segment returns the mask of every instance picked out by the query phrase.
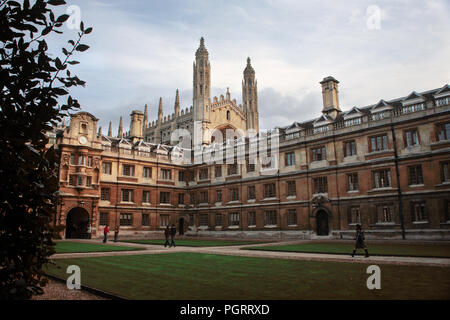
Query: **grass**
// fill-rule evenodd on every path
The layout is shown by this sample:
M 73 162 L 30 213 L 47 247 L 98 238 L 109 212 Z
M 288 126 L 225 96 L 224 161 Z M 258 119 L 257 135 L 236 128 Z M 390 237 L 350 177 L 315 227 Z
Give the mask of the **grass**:
M 268 242 L 256 241 L 252 241 L 230 240 L 207 240 L 185 239 L 181 239 L 179 240 L 175 239 L 176 246 L 202 247 L 225 246 L 243 245 L 250 244 L 257 244 L 266 243 Z M 166 239 L 140 239 L 138 240 L 123 240 L 120 242 L 143 244 L 160 245 L 164 245 Z
M 60 242 L 56 242 L 55 251 L 57 253 L 76 253 L 95 252 L 99 252 L 122 251 L 126 251 L 143 250 L 140 248 L 125 246 L 120 246 L 104 244 L 86 243 L 66 241 L 62 241 Z
M 55 261 L 56 265 L 49 265 L 47 272 L 65 279 L 67 265 L 78 265 L 81 269 L 81 283 L 108 292 L 117 294 L 130 299 L 184 299 L 193 300 L 216 299 L 369 299 L 450 299 L 450 267 L 381 265 L 381 290 L 368 290 L 365 284 L 369 276 L 366 272 L 368 264 L 333 262 L 321 262 L 232 256 L 196 253 L 165 253 L 163 254 L 83 258 L 73 259 L 59 259 Z
M 397 256 L 433 257 L 450 257 L 450 245 L 448 244 L 431 245 L 409 244 L 373 244 L 367 243 L 369 254 L 374 255 Z M 350 255 L 353 249 L 354 243 L 302 243 L 304 244 L 281 245 L 254 247 L 244 248 L 248 250 L 281 251 L 290 252 L 326 253 L 335 254 L 343 254 Z M 358 249 L 357 254 L 363 255 L 364 253 L 363 249 Z

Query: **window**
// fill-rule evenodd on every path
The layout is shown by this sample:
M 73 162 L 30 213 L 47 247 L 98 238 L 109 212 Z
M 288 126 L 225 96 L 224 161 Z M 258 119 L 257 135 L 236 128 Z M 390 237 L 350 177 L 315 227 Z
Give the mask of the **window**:
M 450 104 L 450 96 L 446 97 L 444 97 L 442 98 L 436 99 L 436 106 L 441 106 Z
M 444 162 L 446 163 L 441 163 L 441 172 L 442 182 L 450 182 L 450 162 Z
M 100 219 L 99 224 L 104 226 L 105 225 L 109 225 L 109 213 L 104 212 L 100 212 Z
M 450 138 L 450 123 L 445 123 L 447 124 L 442 124 L 438 125 L 438 140 L 441 141 L 449 140 Z
M 133 202 L 133 190 L 129 189 L 122 189 L 121 192 L 121 196 L 122 202 Z
M 160 192 L 160 204 L 169 204 L 170 202 L 170 192 Z
M 427 221 L 427 218 L 425 206 L 425 202 L 411 202 L 410 206 L 411 210 L 411 214 L 412 222 L 423 222 Z
M 240 224 L 240 216 L 238 212 L 234 212 L 229 214 L 229 225 L 232 226 L 239 226 Z
M 356 117 L 358 118 L 354 118 L 346 120 L 344 122 L 345 127 L 357 125 L 361 124 L 362 120 L 361 122 L 361 117 Z
M 150 191 L 146 190 L 143 191 L 142 199 L 142 203 L 150 203 Z
M 76 176 L 72 175 L 70 175 L 69 178 L 69 184 L 70 186 L 74 186 L 76 182 Z
M 160 225 L 161 227 L 165 227 L 169 225 L 169 215 L 163 214 L 161 214 L 160 217 Z
M 201 168 L 199 172 L 199 179 L 202 180 L 207 180 L 208 178 L 208 168 Z
M 208 193 L 207 191 L 204 191 L 200 192 L 200 203 L 208 203 Z
M 101 188 L 101 200 L 108 201 L 110 200 L 110 188 Z
M 190 204 L 193 204 L 191 205 L 195 204 L 196 198 L 195 199 L 195 194 L 194 192 L 190 192 L 189 194 L 190 200 Z
M 376 136 L 370 138 L 370 142 L 371 152 L 386 150 L 388 149 L 387 136 L 386 134 L 382 135 Z
M 275 183 L 264 184 L 264 197 L 267 198 L 271 198 L 276 197 L 276 188 Z
M 251 200 L 256 198 L 255 193 L 255 186 L 249 186 L 248 189 L 248 199 Z
M 179 193 L 178 196 L 178 204 L 182 204 L 180 205 L 184 204 L 184 193 Z
M 93 158 L 92 156 L 88 156 L 87 159 L 87 165 L 88 167 L 92 167 L 93 162 Z
M 345 155 L 346 157 L 355 155 L 357 154 L 356 149 L 356 144 L 355 140 L 351 140 L 353 141 L 349 141 L 345 142 Z
M 178 174 L 178 181 L 183 182 L 181 181 L 185 181 L 185 172 L 183 171 L 179 171 Z
M 85 165 L 85 161 L 86 157 L 84 155 L 80 155 L 78 158 L 78 165 Z
M 132 226 L 132 214 L 126 213 L 120 213 L 120 226 Z
M 142 214 L 142 223 L 141 221 L 142 226 L 150 226 L 149 214 Z
M 290 152 L 285 154 L 285 165 L 287 166 L 291 166 L 295 165 L 295 154 L 294 152 Z
M 248 212 L 248 226 L 256 226 L 256 213 L 255 211 L 252 211 Z
M 222 177 L 222 167 L 220 166 L 216 166 L 215 169 L 215 177 L 218 178 L 218 177 Z
M 247 163 L 247 172 L 254 172 L 255 170 L 255 163 L 250 163 L 248 160 Z
M 230 112 L 228 109 L 226 115 L 227 120 L 230 120 Z
M 311 149 L 312 155 L 312 161 L 320 161 L 326 159 L 326 151 L 325 146 L 321 146 L 323 147 L 313 148 Z
M 75 163 L 75 156 L 76 155 L 72 154 L 70 156 L 70 163 L 71 165 L 75 165 L 76 161 Z
M 296 185 L 295 181 L 288 181 L 287 184 L 287 196 L 290 197 L 295 197 L 296 195 Z
M 77 186 L 83 186 L 83 176 L 77 176 Z
M 350 173 L 352 174 L 347 174 L 347 178 L 348 186 L 347 190 L 350 191 L 355 191 L 359 190 L 358 178 L 358 174 L 356 173 Z
M 390 169 L 387 169 L 383 170 L 373 171 L 373 187 L 376 188 L 383 188 L 390 187 L 392 186 L 391 182 L 391 178 Z
M 216 190 L 216 202 L 222 202 L 222 190 Z
M 378 222 L 383 223 L 389 223 L 393 222 L 393 207 L 390 205 L 384 205 L 379 207 L 379 213 L 380 211 Z
M 171 170 L 169 169 L 161 169 L 160 174 L 160 178 L 163 180 L 171 180 Z
M 143 170 L 143 177 L 146 178 L 151 178 L 152 176 L 152 168 L 150 167 L 144 167 Z
M 91 176 L 87 176 L 86 179 L 86 187 L 91 187 L 92 182 L 92 178 Z
M 408 168 L 409 178 L 409 185 L 418 185 L 423 184 L 423 180 L 422 167 L 421 165 L 417 165 L 413 166 L 409 166 Z
M 238 188 L 231 188 L 230 191 L 230 201 L 238 201 L 239 199 L 239 197 Z
M 319 177 L 313 179 L 314 188 L 314 192 L 315 194 L 320 193 L 326 193 L 328 192 L 327 183 L 327 177 Z
M 132 165 L 128 165 L 124 164 L 122 168 L 123 176 L 134 176 L 134 166 Z
M 415 112 L 417 111 L 424 110 L 424 103 L 417 103 L 419 104 L 407 105 L 409 106 L 404 106 L 402 110 L 404 114 L 405 113 Z
M 292 226 L 297 225 L 297 213 L 295 209 L 289 209 L 287 213 L 287 223 Z
M 348 211 L 348 224 L 361 224 L 360 209 L 360 207 L 358 206 L 352 206 L 354 207 L 350 207 Z
M 215 217 L 215 225 L 218 226 L 222 226 L 223 220 L 222 222 L 223 218 L 222 220 L 222 215 L 221 213 L 217 213 Z
M 199 217 L 199 226 L 208 226 L 209 224 L 208 214 L 200 214 Z
M 230 175 L 234 175 L 237 174 L 237 164 L 233 163 L 234 164 L 228 164 L 228 173 L 226 174 Z
M 110 175 L 112 171 L 111 170 L 111 162 L 103 162 L 102 165 L 102 172 L 103 174 L 107 174 Z
M 444 199 L 444 213 L 445 221 L 449 223 L 450 221 L 450 200 L 446 199 L 445 201 Z
M 277 162 L 276 164 L 275 156 L 272 155 L 272 156 L 263 157 L 261 163 L 262 168 L 265 169 L 271 169 L 276 168 Z
M 419 145 L 418 134 L 417 129 L 411 129 L 413 130 L 409 130 L 405 131 L 405 143 L 406 147 L 410 147 L 412 146 Z
M 194 220 L 194 216 L 193 214 L 189 214 L 189 226 L 192 226 L 190 227 L 194 226 L 195 222 Z
M 189 171 L 189 181 L 194 181 L 195 179 L 194 180 L 195 172 L 193 170 L 191 171 Z
M 265 225 L 268 226 L 273 226 L 277 225 L 277 214 L 275 210 L 270 210 L 265 212 Z

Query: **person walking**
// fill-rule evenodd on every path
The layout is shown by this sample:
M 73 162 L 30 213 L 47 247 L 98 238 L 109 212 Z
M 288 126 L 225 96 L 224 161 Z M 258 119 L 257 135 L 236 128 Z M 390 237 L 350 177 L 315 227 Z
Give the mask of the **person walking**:
M 114 232 L 114 242 L 117 242 L 118 240 L 119 230 L 119 226 L 116 226 Z
M 169 239 L 170 231 L 169 226 L 166 226 L 166 229 L 164 231 L 165 238 L 165 242 L 164 247 L 170 246 Z
M 171 248 L 173 244 L 174 247 L 176 247 L 175 241 L 174 240 L 176 233 L 176 229 L 174 224 L 172 224 L 172 226 L 170 230 L 171 241 L 170 246 Z
M 357 224 L 356 228 L 355 245 L 354 249 L 351 255 L 353 258 L 355 254 L 357 250 L 357 249 L 361 248 L 364 249 L 365 253 L 365 257 L 369 257 L 369 255 L 366 244 L 365 243 L 365 237 L 360 224 Z
M 107 241 L 107 236 L 109 232 L 109 229 L 107 224 L 104 229 L 104 236 L 103 243 L 106 243 Z

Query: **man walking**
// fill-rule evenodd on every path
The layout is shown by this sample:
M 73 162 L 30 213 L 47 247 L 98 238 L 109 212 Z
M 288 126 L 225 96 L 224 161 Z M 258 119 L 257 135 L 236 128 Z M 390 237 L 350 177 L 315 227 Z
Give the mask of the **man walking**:
M 360 224 L 357 224 L 356 228 L 355 245 L 354 249 L 351 256 L 354 257 L 355 254 L 358 248 L 360 248 L 364 249 L 365 253 L 365 257 L 369 257 L 369 255 L 366 244 L 365 243 L 365 237 Z
M 171 240 L 170 247 L 172 247 L 172 244 L 175 248 L 176 246 L 176 245 L 174 241 L 174 238 L 176 234 L 176 229 L 174 224 L 172 224 L 172 226 L 170 230 Z
M 103 243 L 106 243 L 107 241 L 107 234 L 109 233 L 109 229 L 107 224 L 104 229 L 104 236 Z
M 166 226 L 166 229 L 164 231 L 165 238 L 165 242 L 164 247 L 167 247 L 169 245 L 170 247 L 169 239 L 170 231 L 169 226 Z

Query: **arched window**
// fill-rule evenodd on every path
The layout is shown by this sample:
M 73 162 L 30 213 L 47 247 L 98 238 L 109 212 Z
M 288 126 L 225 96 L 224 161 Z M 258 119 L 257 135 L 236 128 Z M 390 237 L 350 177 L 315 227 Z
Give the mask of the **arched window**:
M 227 115 L 226 113 L 227 120 L 230 120 L 230 112 L 231 111 L 227 110 Z

